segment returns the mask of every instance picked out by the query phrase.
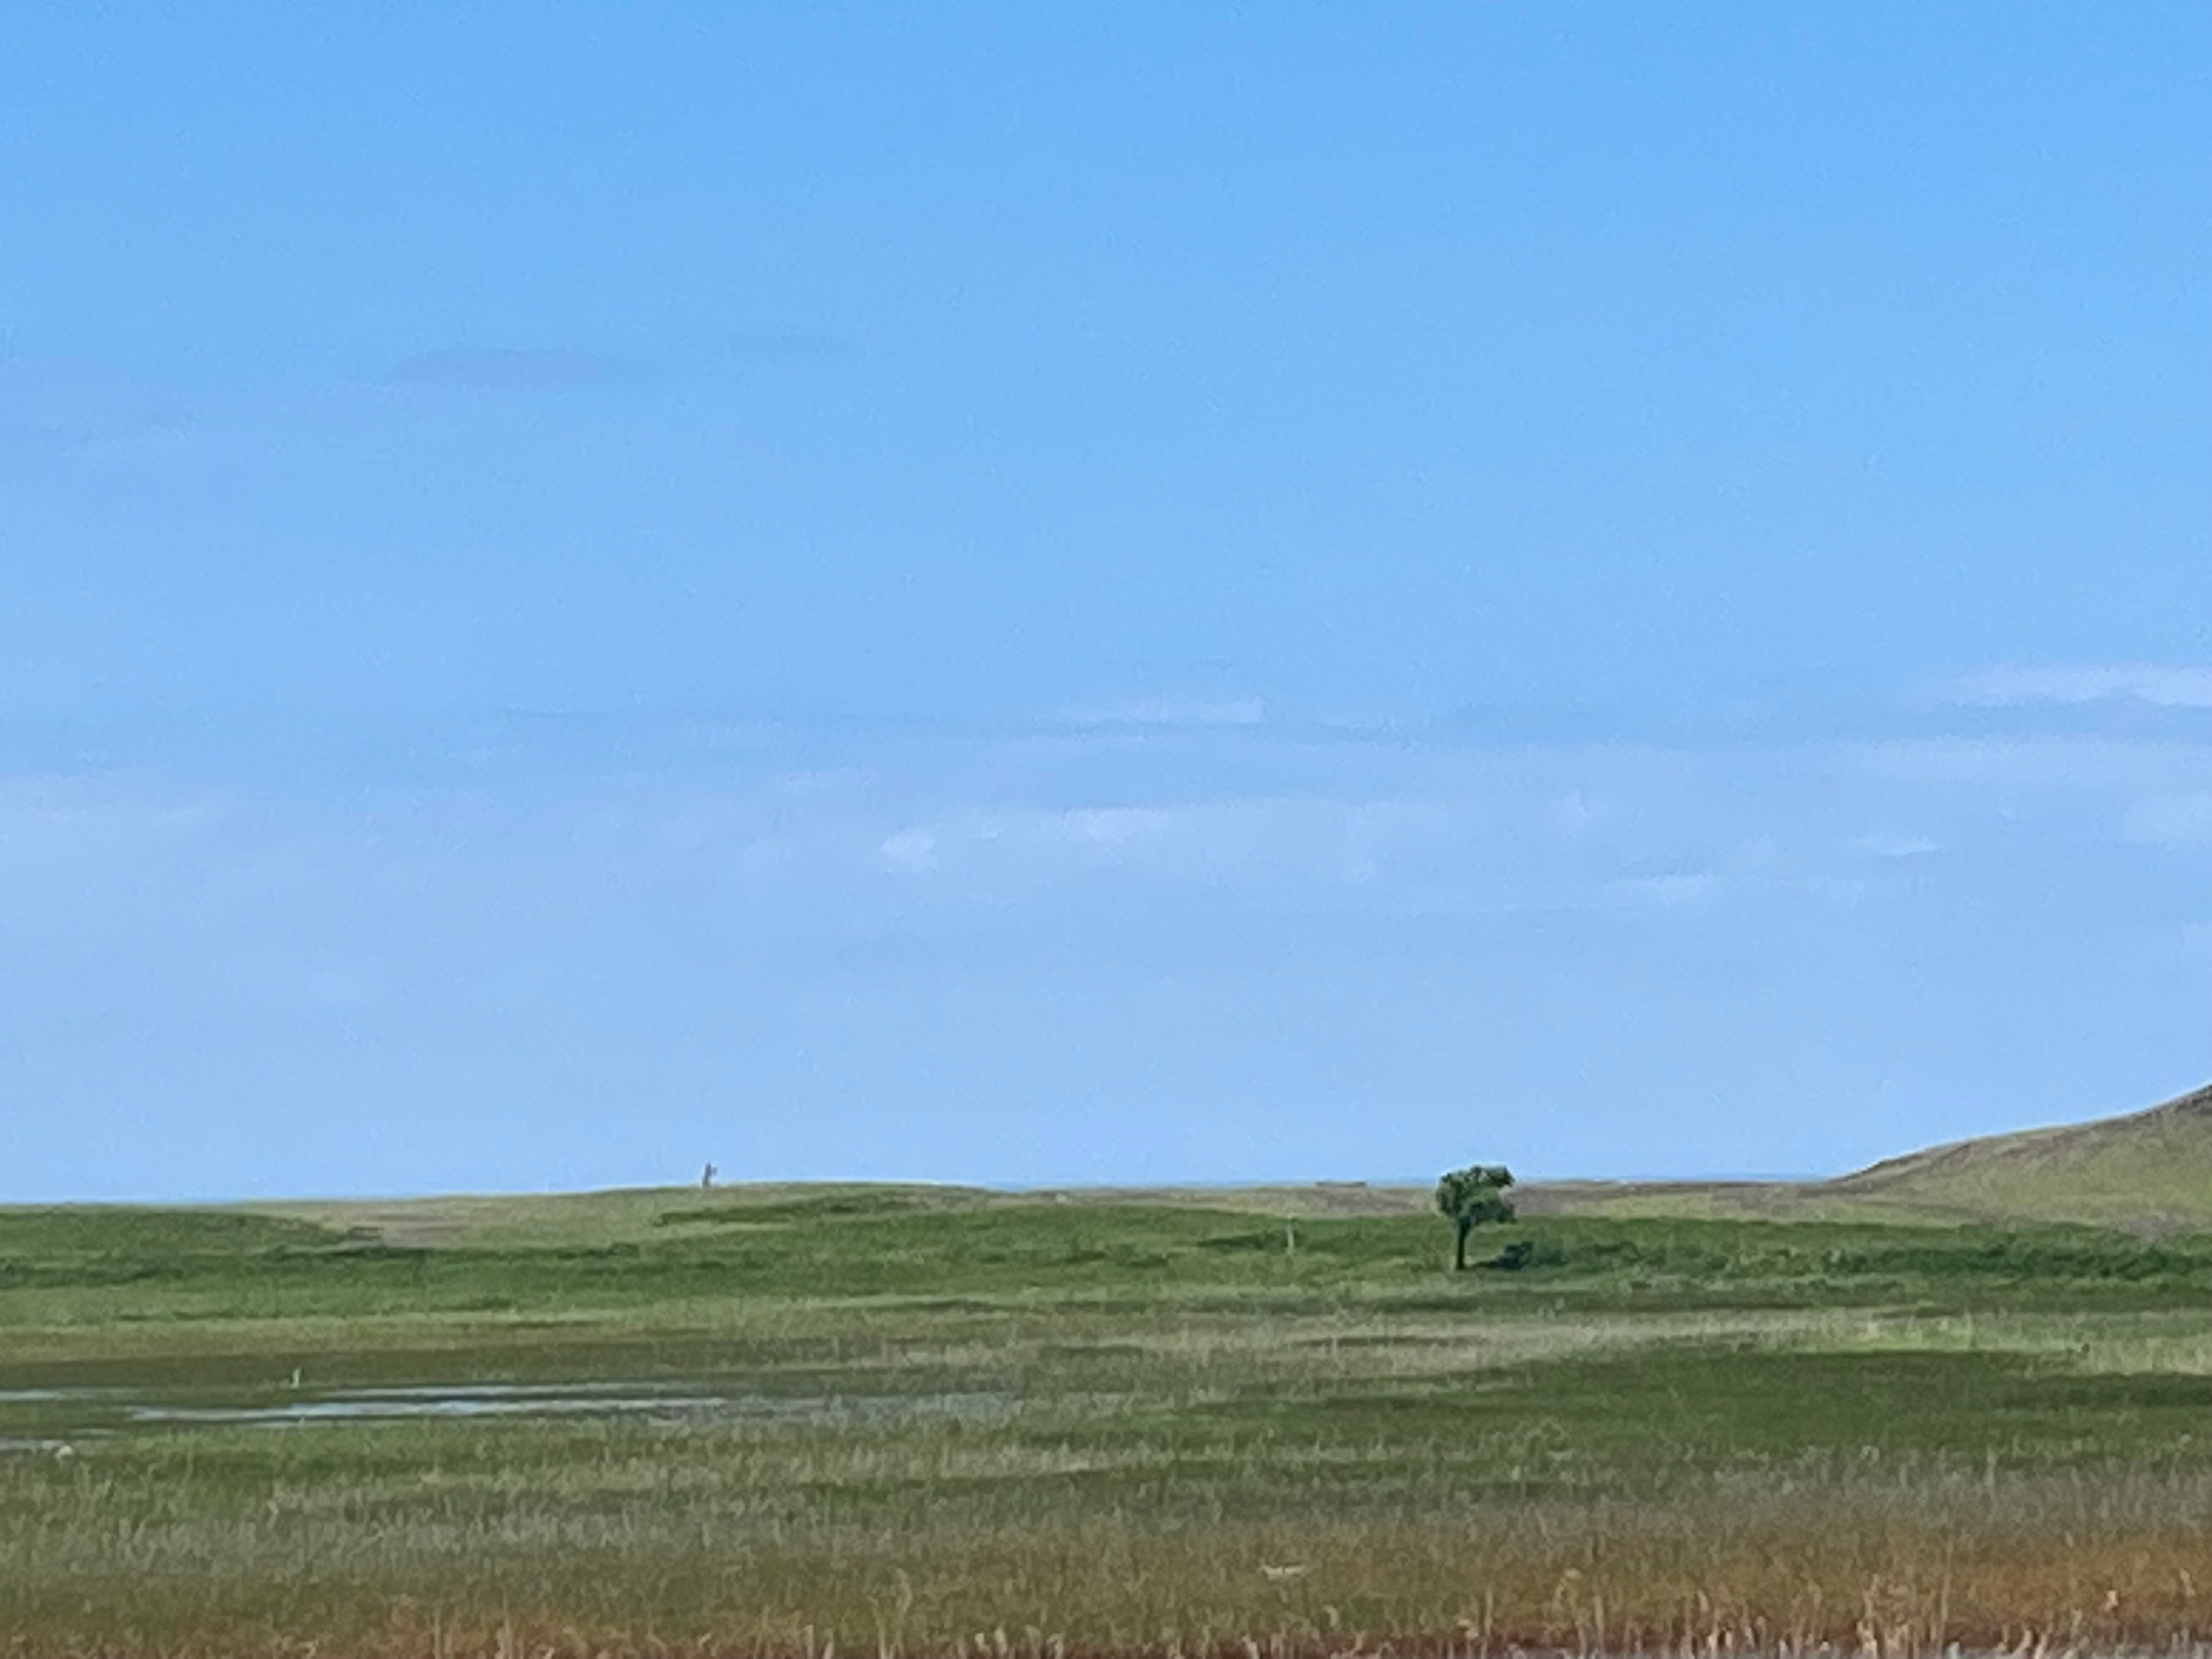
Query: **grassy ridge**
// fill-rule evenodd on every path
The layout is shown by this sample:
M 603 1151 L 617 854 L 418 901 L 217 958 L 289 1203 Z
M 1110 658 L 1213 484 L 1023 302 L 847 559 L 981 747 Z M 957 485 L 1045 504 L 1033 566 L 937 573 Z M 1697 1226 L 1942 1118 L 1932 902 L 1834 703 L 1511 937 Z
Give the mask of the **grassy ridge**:
M 2071 1224 L 2163 1236 L 2212 1231 L 2212 1088 L 2136 1113 L 2082 1123 L 1979 1138 L 1889 1159 L 1844 1176 L 1819 1182 L 1561 1182 L 1530 1189 L 1527 1208 L 1539 1213 L 1652 1218 L 1850 1221 L 1934 1225 Z
M 1558 1216 L 1487 1233 L 1477 1271 L 1443 1272 L 1448 1229 L 1418 1214 L 1308 1214 L 920 1188 L 633 1193 L 439 1217 L 442 1236 L 365 1223 L 359 1212 L 0 1212 L 0 1624 L 23 1652 L 157 1652 L 761 1651 L 1202 1646 L 1255 1638 L 1334 1650 L 1358 1632 L 1409 1645 L 1856 1640 L 1870 1620 L 1894 1646 L 2039 1631 L 2119 1643 L 2203 1628 L 2197 1583 L 2212 1539 L 2212 1243 L 2075 1228 L 2000 1230 Z M 584 1390 L 580 1413 L 355 1420 L 286 1413 L 486 1384 Z
M 1897 1158 L 1832 1180 L 1799 1182 L 1549 1182 L 1522 1188 L 1521 1207 L 1531 1217 L 1777 1221 L 1881 1224 L 2077 1224 L 2161 1237 L 2212 1231 L 2212 1088 L 2131 1115 L 1966 1141 Z M 1026 1193 L 934 1185 L 755 1184 L 690 1194 L 667 1188 L 505 1197 L 456 1196 L 379 1202 L 331 1201 L 258 1206 L 255 1211 L 401 1246 L 568 1246 L 644 1242 L 680 1206 L 699 1221 L 766 1219 L 779 1207 L 936 1210 L 1059 1204 L 1081 1209 L 1178 1208 L 1311 1219 L 1426 1216 L 1427 1187 L 1344 1182 L 1237 1188 L 1083 1188 Z
M 2203 1090 L 2128 1116 L 1959 1143 L 1887 1161 L 1828 1185 L 1838 1196 L 1877 1205 L 1906 1204 L 1954 1219 L 1989 1221 L 2031 1216 L 2150 1231 L 2183 1231 L 2212 1228 L 2212 1090 Z

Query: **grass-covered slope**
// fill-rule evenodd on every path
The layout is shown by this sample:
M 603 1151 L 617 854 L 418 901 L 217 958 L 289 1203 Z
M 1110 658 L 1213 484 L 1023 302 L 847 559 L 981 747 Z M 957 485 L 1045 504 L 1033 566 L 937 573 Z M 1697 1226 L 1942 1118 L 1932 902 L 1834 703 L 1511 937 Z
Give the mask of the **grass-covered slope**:
M 1839 1178 L 1808 1182 L 1567 1182 L 1528 1188 L 1524 1208 L 1537 1214 L 1999 1224 L 2081 1224 L 2153 1235 L 2212 1231 L 2212 1087 L 2142 1111 L 2083 1123 L 1973 1139 L 1895 1158 Z
M 2065 1221 L 2152 1231 L 2212 1230 L 2212 1088 L 2206 1088 L 2142 1112 L 2080 1124 L 1963 1141 L 1892 1159 L 1814 1189 L 1823 1197 L 1858 1200 L 1872 1210 L 1895 1207 L 1932 1218 L 1963 1220 Z
M 926 1182 L 739 1182 L 712 1188 L 641 1188 L 540 1194 L 446 1195 L 387 1200 L 265 1201 L 240 1207 L 254 1213 L 330 1229 L 357 1240 L 408 1249 L 453 1247 L 503 1249 L 607 1247 L 666 1239 L 672 1225 L 744 1230 L 798 1219 L 848 1219 L 1037 1208 L 1089 1211 L 1135 1207 L 1231 1212 L 1285 1218 L 1334 1218 L 1430 1214 L 1428 1188 L 1350 1182 L 1224 1187 L 1083 1188 L 1018 1190 Z

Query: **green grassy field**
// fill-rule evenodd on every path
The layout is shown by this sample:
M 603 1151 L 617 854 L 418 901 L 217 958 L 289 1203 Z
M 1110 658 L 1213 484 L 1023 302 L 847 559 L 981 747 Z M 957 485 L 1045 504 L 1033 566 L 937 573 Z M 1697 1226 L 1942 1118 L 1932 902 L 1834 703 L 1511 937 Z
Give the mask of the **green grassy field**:
M 2212 1606 L 2212 1240 L 2103 1231 L 1546 1215 L 1483 1235 L 1473 1272 L 1446 1272 L 1449 1229 L 1382 1193 L 1017 1196 L 957 1188 L 850 1188 L 675 1191 L 259 1211 L 0 1211 L 0 1652 L 125 1654 L 771 1653 L 1273 1650 L 1739 1647 L 1874 1640 L 1892 1652 L 2021 1640 L 2145 1646 L 2193 1637 Z

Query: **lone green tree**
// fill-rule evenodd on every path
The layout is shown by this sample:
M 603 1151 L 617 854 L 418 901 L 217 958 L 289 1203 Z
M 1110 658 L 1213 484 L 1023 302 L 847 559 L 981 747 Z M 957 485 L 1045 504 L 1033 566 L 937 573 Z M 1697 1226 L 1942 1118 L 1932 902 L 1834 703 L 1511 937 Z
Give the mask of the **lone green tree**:
M 1453 1223 L 1455 1229 L 1455 1271 L 1466 1270 L 1468 1235 L 1479 1224 L 1511 1221 L 1516 1212 L 1504 1191 L 1514 1184 L 1514 1177 L 1506 1167 L 1478 1164 L 1446 1173 L 1438 1181 L 1435 1193 L 1436 1209 Z

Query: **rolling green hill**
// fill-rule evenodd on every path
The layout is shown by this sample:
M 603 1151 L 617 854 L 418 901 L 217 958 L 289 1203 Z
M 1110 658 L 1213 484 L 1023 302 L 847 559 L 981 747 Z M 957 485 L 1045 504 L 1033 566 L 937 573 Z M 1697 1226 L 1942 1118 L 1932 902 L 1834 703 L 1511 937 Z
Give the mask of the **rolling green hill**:
M 2076 1221 L 2154 1232 L 2212 1229 L 2212 1086 L 2141 1112 L 2078 1124 L 1963 1141 L 1897 1158 L 1821 1186 L 1824 1194 L 1879 1206 L 1900 1206 L 1936 1218 Z
M 1521 1209 L 1531 1216 L 1882 1222 L 1923 1224 L 2080 1223 L 2152 1236 L 2212 1231 L 2212 1086 L 2141 1112 L 2076 1124 L 1978 1138 L 1900 1156 L 1837 1178 L 1807 1182 L 1559 1182 L 1531 1183 L 1519 1190 Z M 704 1191 L 651 1188 L 590 1193 L 258 1204 L 244 1207 L 398 1245 L 608 1244 L 655 1237 L 672 1203 L 715 1212 L 738 1224 L 795 1202 L 848 1205 L 854 1212 L 1039 1205 L 1153 1205 L 1313 1218 L 1426 1213 L 1426 1186 L 1346 1182 L 1231 1187 L 1076 1188 L 1019 1191 L 918 1183 L 740 1183 Z
M 569 1193 L 443 1195 L 385 1200 L 310 1200 L 258 1202 L 238 1206 L 250 1212 L 328 1228 L 358 1241 L 406 1248 L 596 1248 L 665 1237 L 671 1219 L 738 1228 L 779 1224 L 799 1210 L 811 1218 L 840 1215 L 855 1218 L 945 1211 L 975 1212 L 1036 1207 L 1194 1209 L 1300 1219 L 1427 1214 L 1428 1188 L 1348 1182 L 1233 1186 L 1088 1187 L 1042 1189 L 1006 1189 L 933 1182 L 763 1182 L 700 1188 L 635 1188 Z
M 1835 1179 L 1805 1182 L 1565 1182 L 1530 1188 L 1523 1207 L 1532 1213 L 1875 1221 L 1928 1224 L 2066 1222 L 2154 1235 L 2212 1231 L 2212 1086 L 2142 1111 L 2081 1123 L 1972 1139 L 1901 1156 Z

